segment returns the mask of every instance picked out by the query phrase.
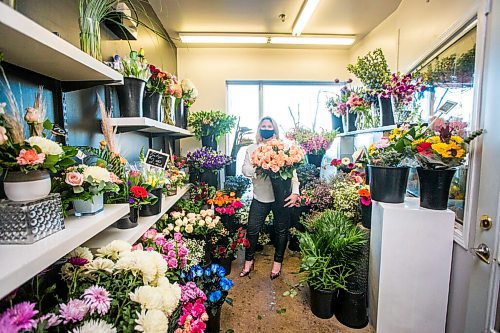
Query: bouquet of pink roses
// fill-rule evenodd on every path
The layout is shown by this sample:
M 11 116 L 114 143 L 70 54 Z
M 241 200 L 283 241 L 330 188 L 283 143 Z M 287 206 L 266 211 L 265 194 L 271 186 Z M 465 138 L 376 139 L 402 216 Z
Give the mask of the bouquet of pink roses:
M 281 140 L 273 139 L 257 148 L 252 155 L 251 160 L 252 165 L 256 167 L 258 173 L 274 178 L 291 179 L 293 175 L 293 171 L 302 163 L 304 156 L 304 151 L 299 146 L 295 145 L 286 146 Z

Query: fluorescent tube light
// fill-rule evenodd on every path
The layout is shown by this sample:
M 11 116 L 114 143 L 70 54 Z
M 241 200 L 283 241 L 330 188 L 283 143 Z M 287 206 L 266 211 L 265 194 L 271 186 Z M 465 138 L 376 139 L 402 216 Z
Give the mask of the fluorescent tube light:
M 219 35 L 186 35 L 180 34 L 179 36 L 183 44 L 184 43 L 210 43 L 215 44 L 219 43 L 226 44 L 266 44 L 268 41 L 268 37 L 262 36 L 243 36 Z
M 319 2 L 319 0 L 305 0 L 306 2 L 304 6 L 303 6 L 298 18 L 295 23 L 293 27 L 292 34 L 294 36 L 299 36 L 302 32 L 305 26 L 308 22 Z
M 355 40 L 353 37 L 271 37 L 270 42 L 272 44 L 288 44 L 309 45 L 352 45 Z

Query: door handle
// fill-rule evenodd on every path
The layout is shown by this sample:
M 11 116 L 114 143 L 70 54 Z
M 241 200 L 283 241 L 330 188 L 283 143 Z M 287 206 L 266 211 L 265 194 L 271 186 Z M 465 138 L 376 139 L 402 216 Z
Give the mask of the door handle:
M 478 258 L 482 261 L 487 264 L 490 264 L 490 253 L 491 255 L 490 249 L 486 244 L 482 243 L 480 244 L 479 244 L 477 248 L 472 248 L 472 249 Z

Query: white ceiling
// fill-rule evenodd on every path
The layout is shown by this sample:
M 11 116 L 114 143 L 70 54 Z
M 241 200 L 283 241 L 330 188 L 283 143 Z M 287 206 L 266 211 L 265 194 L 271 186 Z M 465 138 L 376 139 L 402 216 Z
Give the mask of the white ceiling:
M 281 34 L 291 34 L 293 24 L 305 0 L 148 0 L 152 6 L 163 25 L 178 47 L 184 46 L 177 40 L 179 32 L 244 33 Z M 342 34 L 355 35 L 357 41 L 378 25 L 397 8 L 401 0 L 321 0 L 302 34 Z M 283 13 L 288 17 L 282 23 L 278 16 Z

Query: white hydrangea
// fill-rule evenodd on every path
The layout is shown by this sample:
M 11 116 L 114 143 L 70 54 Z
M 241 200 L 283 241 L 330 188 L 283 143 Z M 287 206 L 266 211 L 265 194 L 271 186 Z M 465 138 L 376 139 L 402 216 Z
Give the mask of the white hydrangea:
M 132 247 L 129 243 L 122 240 L 115 240 L 113 241 L 107 245 L 97 250 L 97 256 L 102 257 L 108 258 L 114 260 L 116 260 L 123 255 L 129 252 L 131 252 L 132 248 Z
M 160 310 L 142 310 L 141 313 L 138 313 L 138 317 L 135 322 L 137 323 L 135 330 L 140 332 L 149 333 L 160 333 L 167 332 L 168 328 L 168 319 L 166 315 Z
M 28 139 L 28 142 L 32 148 L 36 146 L 40 148 L 41 152 L 47 155 L 61 155 L 63 154 L 63 150 L 60 144 L 57 143 L 51 140 L 38 136 L 33 136 Z
M 77 257 L 83 258 L 89 261 L 92 261 L 93 259 L 94 258 L 92 253 L 89 248 L 85 247 L 77 247 L 66 255 L 66 258 L 70 258 Z
M 103 181 L 107 182 L 111 182 L 111 177 L 109 172 L 107 169 L 97 166 L 89 166 L 84 169 L 83 173 L 84 179 L 88 179 L 90 176 L 94 181 L 98 182 Z
M 85 322 L 82 326 L 71 331 L 71 333 L 115 333 L 118 331 L 110 324 L 109 324 L 103 320 L 97 319 L 95 320 L 89 320 Z
M 86 265 L 85 266 L 86 271 L 89 273 L 93 273 L 99 271 L 104 271 L 111 274 L 113 272 L 114 262 L 111 260 L 106 258 L 98 257 Z

